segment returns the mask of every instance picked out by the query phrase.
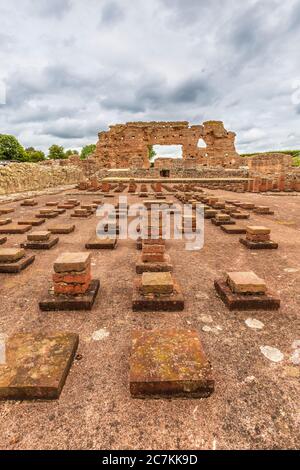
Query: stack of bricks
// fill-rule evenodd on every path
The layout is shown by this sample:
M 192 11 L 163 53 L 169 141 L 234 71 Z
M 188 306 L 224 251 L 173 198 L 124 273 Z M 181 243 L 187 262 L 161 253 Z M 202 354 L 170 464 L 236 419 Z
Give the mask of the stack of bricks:
M 240 242 L 244 245 L 249 249 L 278 249 L 278 244 L 271 241 L 271 236 L 270 238 L 271 231 L 269 228 L 262 226 L 248 226 L 246 229 L 246 239 L 240 239 Z
M 53 285 L 55 294 L 71 295 L 72 296 L 85 294 L 88 290 L 92 279 L 91 274 L 91 255 L 87 253 L 64 253 L 58 258 L 54 264 Z
M 68 311 L 91 310 L 96 298 L 100 285 L 99 280 L 93 280 L 91 276 L 91 254 L 84 252 L 77 253 L 65 253 L 61 254 L 54 264 L 53 284 L 53 288 L 46 294 L 44 299 L 39 304 L 41 311 Z

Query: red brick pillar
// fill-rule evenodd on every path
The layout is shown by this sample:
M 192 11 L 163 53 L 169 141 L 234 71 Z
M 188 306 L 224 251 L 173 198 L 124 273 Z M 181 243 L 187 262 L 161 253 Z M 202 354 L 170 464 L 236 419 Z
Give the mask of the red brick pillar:
M 255 177 L 254 180 L 253 188 L 253 192 L 257 192 L 256 193 L 260 192 L 261 178 Z
M 279 191 L 285 191 L 286 185 L 285 177 L 284 175 L 280 175 L 279 179 L 278 186 Z
M 261 181 L 260 188 L 260 192 L 266 192 L 267 190 L 267 180 L 266 178 L 262 178 Z

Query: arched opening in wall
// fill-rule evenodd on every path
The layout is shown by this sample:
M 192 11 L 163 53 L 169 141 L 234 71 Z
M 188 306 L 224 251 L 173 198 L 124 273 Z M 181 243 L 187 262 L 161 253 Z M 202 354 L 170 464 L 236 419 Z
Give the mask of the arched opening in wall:
M 206 149 L 207 147 L 206 143 L 205 142 L 202 138 L 200 138 L 197 144 L 197 147 L 201 149 Z
M 183 157 L 182 145 L 155 145 L 154 144 L 153 149 L 156 155 L 155 155 L 154 159 L 161 158 L 167 158 L 182 159 Z

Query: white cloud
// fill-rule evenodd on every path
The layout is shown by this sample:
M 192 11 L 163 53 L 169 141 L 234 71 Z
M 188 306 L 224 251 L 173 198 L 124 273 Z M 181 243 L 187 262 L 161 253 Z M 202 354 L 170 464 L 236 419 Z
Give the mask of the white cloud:
M 293 97 L 295 81 L 300 78 L 299 53 L 300 30 L 297 26 L 300 15 L 299 1 L 295 0 L 271 0 L 267 1 L 247 0 L 242 3 L 231 0 L 209 2 L 202 0 L 155 0 L 146 3 L 139 0 L 63 0 L 13 0 L 0 3 L 1 28 L 0 41 L 0 76 L 7 84 L 7 103 L 0 106 L 0 132 L 15 134 L 25 146 L 39 146 L 44 150 L 56 142 L 70 148 L 97 141 L 97 132 L 117 122 L 140 120 L 187 120 L 195 124 L 210 119 L 223 120 L 227 129 L 236 131 L 238 148 L 241 152 L 291 147 L 300 149 L 300 131 L 299 127 L 300 105 Z

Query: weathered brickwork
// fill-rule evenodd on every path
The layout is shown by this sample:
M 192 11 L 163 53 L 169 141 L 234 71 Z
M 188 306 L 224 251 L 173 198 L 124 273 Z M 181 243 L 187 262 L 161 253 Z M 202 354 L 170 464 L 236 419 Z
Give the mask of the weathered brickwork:
M 94 154 L 94 158 L 100 160 L 102 168 L 143 168 L 147 169 L 150 167 L 149 158 L 149 146 L 154 145 L 182 145 L 183 160 L 194 159 L 196 162 L 213 166 L 217 165 L 228 166 L 232 165 L 238 167 L 241 163 L 241 158 L 236 151 L 235 146 L 235 140 L 236 134 L 225 129 L 223 123 L 219 121 L 209 121 L 201 125 L 190 126 L 189 123 L 185 122 L 137 122 L 111 126 L 109 131 L 99 133 L 99 140 Z M 201 138 L 205 143 L 207 148 L 202 148 L 198 147 L 198 143 Z

